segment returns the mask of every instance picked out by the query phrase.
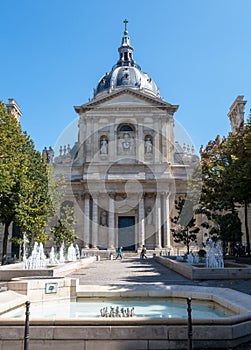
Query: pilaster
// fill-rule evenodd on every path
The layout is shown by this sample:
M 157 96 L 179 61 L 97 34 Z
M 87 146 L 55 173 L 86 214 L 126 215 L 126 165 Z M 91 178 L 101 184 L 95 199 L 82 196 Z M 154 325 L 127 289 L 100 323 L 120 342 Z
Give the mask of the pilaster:
M 94 193 L 92 194 L 93 200 L 93 209 L 92 226 L 92 246 L 93 248 L 97 248 L 98 240 L 98 230 L 99 226 L 98 221 L 98 193 Z
M 139 212 L 138 219 L 139 220 L 138 225 L 139 234 L 138 232 L 139 243 L 139 247 L 141 248 L 145 243 L 145 220 L 144 203 L 144 197 L 141 193 L 140 195 L 138 208 Z
M 90 197 L 89 193 L 85 193 L 84 204 L 84 248 L 89 248 L 90 238 L 90 234 L 89 236 L 90 230 Z
M 108 241 L 109 239 L 108 245 L 110 249 L 114 249 L 115 241 L 115 207 L 114 203 L 115 197 L 115 193 L 111 192 L 113 193 L 109 193 L 109 236 Z
M 155 219 L 156 225 L 155 223 L 156 227 L 155 226 L 156 231 L 155 244 L 157 249 L 161 249 L 161 202 L 160 193 L 157 193 L 156 196 L 156 204 L 155 202 L 156 210 Z

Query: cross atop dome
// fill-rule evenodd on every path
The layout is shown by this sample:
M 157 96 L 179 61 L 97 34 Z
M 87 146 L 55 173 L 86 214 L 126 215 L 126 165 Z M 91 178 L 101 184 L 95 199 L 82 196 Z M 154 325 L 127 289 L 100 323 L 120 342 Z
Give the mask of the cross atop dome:
M 126 18 L 123 22 L 125 27 L 124 30 L 124 36 L 122 37 L 122 41 L 121 45 L 118 50 L 120 55 L 119 61 L 117 63 L 118 66 L 133 66 L 136 64 L 135 63 L 133 59 L 133 48 L 130 43 L 130 39 L 128 35 L 127 24 L 128 24 L 128 20 Z
M 122 22 L 125 24 L 124 35 L 127 36 L 128 34 L 127 28 L 128 20 L 126 19 Z

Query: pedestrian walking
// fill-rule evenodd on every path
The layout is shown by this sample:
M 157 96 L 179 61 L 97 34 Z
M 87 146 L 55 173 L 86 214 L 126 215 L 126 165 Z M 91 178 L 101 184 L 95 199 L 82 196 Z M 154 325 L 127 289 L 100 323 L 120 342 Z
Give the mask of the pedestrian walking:
M 117 252 L 117 256 L 115 260 L 119 259 L 118 258 L 122 259 L 122 247 L 119 247 Z
M 140 254 L 140 258 L 143 259 L 147 259 L 146 253 L 146 249 L 144 245 L 143 244 L 142 249 Z

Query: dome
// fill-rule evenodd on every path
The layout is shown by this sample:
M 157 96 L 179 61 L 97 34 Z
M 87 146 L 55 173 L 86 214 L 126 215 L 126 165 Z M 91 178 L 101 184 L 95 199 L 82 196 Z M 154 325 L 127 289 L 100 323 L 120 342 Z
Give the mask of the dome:
M 94 91 L 94 97 L 104 92 L 111 91 L 127 87 L 134 89 L 140 90 L 153 95 L 159 97 L 159 91 L 154 81 L 150 78 L 148 74 L 142 71 L 139 65 L 136 64 L 133 58 L 133 49 L 131 45 L 130 46 L 130 41 L 126 27 L 127 22 L 125 19 L 125 28 L 124 35 L 122 39 L 122 43 L 118 50 L 119 54 L 119 59 L 117 63 L 113 66 L 111 71 L 103 76 L 98 83 L 97 87 Z

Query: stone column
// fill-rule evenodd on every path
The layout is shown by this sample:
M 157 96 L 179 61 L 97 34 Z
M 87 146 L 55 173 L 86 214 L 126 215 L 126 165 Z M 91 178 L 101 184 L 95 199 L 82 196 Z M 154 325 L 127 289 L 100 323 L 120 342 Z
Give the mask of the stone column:
M 165 192 L 164 191 L 162 195 L 163 199 L 163 212 L 164 230 L 164 247 L 166 248 L 170 248 L 171 244 L 170 239 L 170 227 L 169 208 L 169 201 L 170 193 Z
M 97 248 L 98 240 L 98 229 L 99 225 L 98 214 L 98 193 L 95 193 L 92 195 L 93 199 L 93 208 L 92 225 L 92 246 L 93 248 Z
M 139 244 L 139 248 L 142 248 L 142 244 L 143 246 L 145 243 L 145 221 L 144 204 L 144 195 L 140 195 L 139 200 L 138 211 L 138 230 L 139 230 L 138 234 Z
M 89 236 L 90 230 L 90 197 L 89 193 L 85 193 L 84 204 L 84 248 L 89 248 L 90 238 L 90 234 Z
M 114 206 L 115 194 L 113 193 L 109 193 L 109 233 L 108 242 L 108 246 L 110 249 L 114 249 L 115 241 L 115 204 Z
M 83 215 L 84 205 L 84 201 L 85 199 L 83 194 L 76 194 L 75 196 L 76 200 L 74 206 L 74 210 L 76 221 L 76 232 L 78 233 L 79 239 L 83 240 L 85 243 L 84 232 L 84 225 L 85 215 Z
M 155 223 L 156 237 L 155 244 L 156 248 L 160 249 L 161 247 L 161 206 L 160 193 L 157 193 L 156 196 L 156 200 L 155 207 L 156 205 Z

